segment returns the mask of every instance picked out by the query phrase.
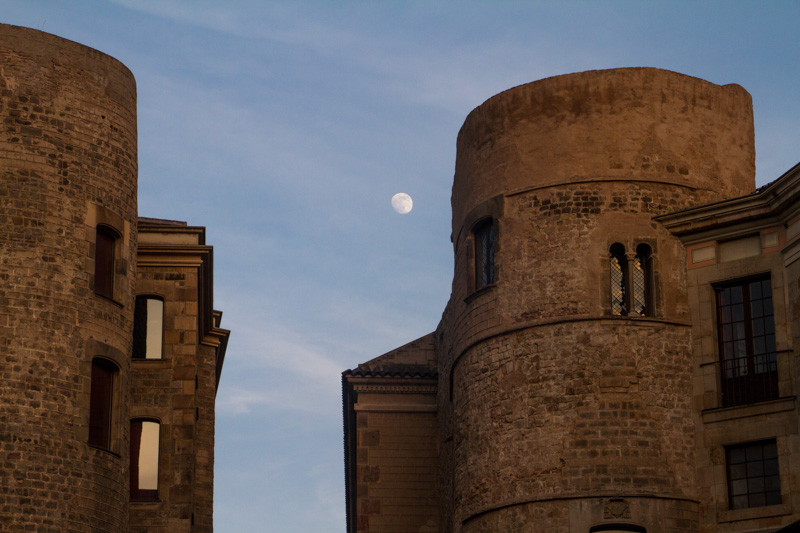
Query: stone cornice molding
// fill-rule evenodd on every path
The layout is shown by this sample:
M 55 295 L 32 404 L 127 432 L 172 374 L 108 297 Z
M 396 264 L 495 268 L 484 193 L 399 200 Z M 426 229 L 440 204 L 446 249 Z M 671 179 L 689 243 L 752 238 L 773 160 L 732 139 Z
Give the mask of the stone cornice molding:
M 748 195 L 654 217 L 657 221 L 687 244 L 707 240 L 711 233 L 734 237 L 741 233 L 752 233 L 760 229 L 787 222 L 800 214 L 800 163 L 771 183 Z M 754 224 L 753 220 L 761 220 L 761 224 Z

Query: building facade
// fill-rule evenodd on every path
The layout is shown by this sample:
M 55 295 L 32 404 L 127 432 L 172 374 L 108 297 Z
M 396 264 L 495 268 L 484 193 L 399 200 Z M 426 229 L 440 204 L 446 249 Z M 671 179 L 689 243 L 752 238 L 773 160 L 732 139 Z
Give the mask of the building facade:
M 0 462 L 0 531 L 151 531 L 212 531 L 214 398 L 229 334 L 220 327 L 221 314 L 213 310 L 212 249 L 204 243 L 204 229 L 180 222 L 137 218 L 137 145 L 135 81 L 129 70 L 116 60 L 88 47 L 32 29 L 0 25 L 0 210 Z
M 775 531 L 800 519 L 797 410 L 795 398 L 799 219 L 798 166 L 766 188 L 756 190 L 752 105 L 748 92 L 736 85 L 720 86 L 669 71 L 640 68 L 585 72 L 541 80 L 498 94 L 470 113 L 459 134 L 452 199 L 455 268 L 451 296 L 436 332 L 343 373 L 348 531 L 481 532 L 512 531 L 584 532 L 617 531 L 658 533 L 675 532 Z

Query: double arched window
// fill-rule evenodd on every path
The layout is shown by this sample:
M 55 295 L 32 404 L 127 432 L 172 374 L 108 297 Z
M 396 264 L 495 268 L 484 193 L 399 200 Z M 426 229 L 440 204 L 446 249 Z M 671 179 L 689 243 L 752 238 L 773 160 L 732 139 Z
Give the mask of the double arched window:
M 609 249 L 610 293 L 611 315 L 620 316 L 654 316 L 654 289 L 652 248 L 648 244 L 642 243 L 638 244 L 632 254 L 627 253 L 624 245 L 620 243 L 613 243 Z

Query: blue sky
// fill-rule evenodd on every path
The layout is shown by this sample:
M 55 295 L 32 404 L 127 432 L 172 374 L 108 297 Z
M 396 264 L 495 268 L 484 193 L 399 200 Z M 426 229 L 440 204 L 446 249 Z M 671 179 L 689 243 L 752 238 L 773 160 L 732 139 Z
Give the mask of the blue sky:
M 0 21 L 39 29 L 94 47 L 123 61 L 137 78 L 139 105 L 139 214 L 179 220 L 207 227 L 208 243 L 215 246 L 215 306 L 224 312 L 223 325 L 233 331 L 217 400 L 215 524 L 216 532 L 345 532 L 340 372 L 434 330 L 449 295 L 452 272 L 449 205 L 457 132 L 469 111 L 501 90 L 544 77 L 585 70 L 632 66 L 667 68 L 720 84 L 739 83 L 751 93 L 754 101 L 758 185 L 771 181 L 800 161 L 800 47 L 797 42 L 798 1 L 610 1 L 518 2 L 436 1 L 295 2 L 174 0 L 0 0 Z M 415 209 L 407 216 L 394 213 L 389 200 L 398 191 L 412 195 Z

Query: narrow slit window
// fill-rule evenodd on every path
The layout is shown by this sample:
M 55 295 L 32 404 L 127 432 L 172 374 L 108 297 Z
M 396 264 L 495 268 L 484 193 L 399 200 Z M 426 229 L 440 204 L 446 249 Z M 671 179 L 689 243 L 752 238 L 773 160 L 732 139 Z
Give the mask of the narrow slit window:
M 92 362 L 90 400 L 89 444 L 106 449 L 111 449 L 111 435 L 113 411 L 114 379 L 117 372 L 117 367 L 113 363 L 96 357 Z
M 160 429 L 160 425 L 158 421 L 143 419 L 131 420 L 130 437 L 130 500 L 135 501 L 152 501 L 158 499 L 158 484 Z
M 613 315 L 624 316 L 628 314 L 628 308 L 626 302 L 626 289 L 627 281 L 626 277 L 627 263 L 624 246 L 619 243 L 614 243 L 609 249 L 611 310 Z
M 632 304 L 632 314 L 639 316 L 651 316 L 652 296 L 651 298 L 652 274 L 652 255 L 650 246 L 646 244 L 639 244 L 636 249 L 636 255 L 631 266 Z
M 163 335 L 164 301 L 159 296 L 136 296 L 134 318 L 133 341 L 133 351 L 132 358 L 137 359 L 162 359 Z
M 95 293 L 113 300 L 114 280 L 115 245 L 118 237 L 110 227 L 99 225 L 96 229 L 95 264 L 95 274 L 94 279 Z
M 493 221 L 492 219 L 487 219 L 476 226 L 473 233 L 474 237 L 475 255 L 475 289 L 477 290 L 495 282 L 495 235 Z

